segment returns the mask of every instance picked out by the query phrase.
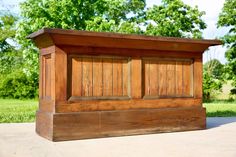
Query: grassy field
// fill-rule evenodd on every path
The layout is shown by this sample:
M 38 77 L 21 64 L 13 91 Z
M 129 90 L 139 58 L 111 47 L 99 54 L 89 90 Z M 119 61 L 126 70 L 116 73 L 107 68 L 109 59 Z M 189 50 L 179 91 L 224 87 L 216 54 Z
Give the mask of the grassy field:
M 35 120 L 35 113 L 38 107 L 38 101 L 36 100 L 16 100 L 4 99 L 0 99 L 0 123 L 7 123 L 11 122 L 11 123 L 30 122 L 34 122 Z
M 0 99 L 0 123 L 11 123 L 30 122 L 34 122 L 35 120 L 35 113 L 38 107 L 38 101 L 36 100 L 16 100 L 4 99 Z M 210 117 L 225 117 L 236 116 L 236 100 L 217 100 L 205 103 L 204 104 L 205 108 L 206 106 L 207 112 L 207 116 Z
M 205 107 L 206 107 L 207 112 L 207 116 L 210 117 L 225 117 L 236 116 L 236 100 L 215 100 L 210 102 L 206 102 L 202 105 Z

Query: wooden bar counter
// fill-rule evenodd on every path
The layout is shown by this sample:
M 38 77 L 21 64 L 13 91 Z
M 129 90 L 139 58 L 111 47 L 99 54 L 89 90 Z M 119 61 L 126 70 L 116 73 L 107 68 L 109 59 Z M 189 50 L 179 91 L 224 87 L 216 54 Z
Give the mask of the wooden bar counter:
M 206 112 L 202 105 L 202 54 L 208 47 L 221 44 L 219 40 L 198 40 L 178 38 L 160 37 L 106 33 L 56 29 L 47 29 L 45 28 L 30 35 L 29 38 L 33 39 L 40 51 L 39 109 L 36 116 L 36 132 L 41 136 L 53 141 L 128 135 L 191 130 L 202 129 L 206 129 Z

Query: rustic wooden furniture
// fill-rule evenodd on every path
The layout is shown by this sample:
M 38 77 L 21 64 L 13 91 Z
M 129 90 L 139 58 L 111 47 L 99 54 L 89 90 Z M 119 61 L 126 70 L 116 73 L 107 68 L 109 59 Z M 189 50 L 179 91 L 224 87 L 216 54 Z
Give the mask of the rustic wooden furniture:
M 222 44 L 217 40 L 198 40 L 178 38 L 158 37 L 135 35 L 131 35 L 108 33 L 101 33 L 81 31 L 56 29 L 43 29 L 30 35 L 40 50 L 40 68 L 39 99 L 39 108 L 36 119 L 36 132 L 40 135 L 46 138 L 54 141 L 78 139 L 101 137 L 127 135 L 202 129 L 206 128 L 206 114 L 205 110 L 202 106 L 202 53 L 210 46 Z

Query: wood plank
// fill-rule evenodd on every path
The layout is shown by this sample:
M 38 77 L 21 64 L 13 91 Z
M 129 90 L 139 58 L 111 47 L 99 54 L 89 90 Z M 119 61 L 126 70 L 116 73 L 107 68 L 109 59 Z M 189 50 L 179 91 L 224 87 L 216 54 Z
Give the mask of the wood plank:
M 91 57 L 87 58 L 88 57 L 83 57 L 82 60 L 82 96 L 92 96 L 93 92 L 93 83 L 92 85 L 93 81 L 93 64 L 92 60 L 93 61 Z
M 158 96 L 159 94 L 159 80 L 158 82 L 159 76 L 159 72 L 158 67 L 159 69 L 158 63 L 159 62 L 155 60 L 151 60 L 150 63 L 150 71 L 149 76 L 150 74 L 150 85 L 149 83 L 150 89 L 150 96 Z
M 141 58 L 132 58 L 131 65 L 131 97 L 134 99 L 141 98 L 142 96 L 142 63 Z
M 192 81 L 191 82 L 192 77 L 191 74 L 192 76 L 191 71 L 191 63 L 189 62 L 183 62 L 183 95 L 186 96 L 190 96 L 191 94 L 191 83 Z
M 180 61 L 177 61 L 176 64 L 176 78 L 175 76 L 176 80 L 176 96 L 182 96 L 183 94 L 183 65 L 181 64 L 184 64 Z
M 71 91 L 72 89 L 71 94 L 73 96 L 82 96 L 82 89 L 81 91 L 82 87 L 82 58 L 73 58 L 71 59 L 72 61 L 72 67 L 71 82 L 72 80 L 71 85 Z
M 93 94 L 91 95 L 95 96 L 99 96 L 99 97 L 103 95 L 103 65 L 102 58 L 93 58 Z
M 129 56 L 136 57 L 144 56 L 146 57 L 171 58 L 189 59 L 190 58 L 201 58 L 202 52 L 196 52 L 192 53 L 186 52 L 180 52 L 182 53 L 171 51 L 161 51 L 149 50 L 145 50 L 145 56 L 142 49 L 134 49 L 116 48 L 112 48 L 98 47 L 94 47 L 76 46 L 68 46 L 62 45 L 64 46 L 60 46 L 69 54 L 78 55 L 97 55 L 95 54 L 104 55 L 118 56 L 127 57 L 131 57 Z
M 113 89 L 112 83 L 113 85 L 113 74 L 112 76 L 113 70 L 112 59 L 108 58 L 104 59 L 103 60 L 103 96 L 111 96 L 113 95 L 112 91 L 113 92 L 112 88 Z
M 168 62 L 164 61 L 160 61 L 159 64 L 159 95 L 162 96 L 166 96 L 167 94 L 167 67 L 166 63 Z
M 194 62 L 194 66 L 193 64 L 194 68 L 194 97 L 197 98 L 202 98 L 202 77 L 203 73 L 202 75 L 203 72 L 202 59 L 195 59 Z
M 155 99 L 146 99 L 148 100 L 140 99 L 120 100 L 105 100 L 107 101 L 101 100 L 95 100 L 77 101 L 73 101 L 73 103 L 64 102 L 60 102 L 56 107 L 56 112 L 73 112 L 88 111 L 92 111 L 113 110 L 126 110 L 130 109 L 151 108 L 168 108 L 185 107 L 202 106 L 202 101 L 201 99 L 187 98 L 183 98 L 179 97 L 181 98 L 175 98 Z
M 128 96 L 130 91 L 129 85 L 130 83 L 129 76 L 130 78 L 129 73 L 130 66 L 129 68 L 128 60 L 127 59 L 123 59 L 125 60 L 121 60 L 123 61 L 122 68 L 123 83 L 123 96 Z
M 176 82 L 175 77 L 176 79 L 175 74 L 176 76 L 175 71 L 176 73 L 175 65 L 175 61 L 171 61 L 167 63 L 167 95 L 170 96 L 176 96 L 175 89 L 176 91 Z
M 145 60 L 147 59 L 143 60 L 144 72 L 143 76 L 144 74 L 144 82 L 145 80 L 144 85 L 144 94 L 145 96 L 149 96 L 150 94 L 150 60 Z
M 123 72 L 122 74 L 123 69 L 122 64 L 122 60 L 117 59 L 113 59 L 113 78 L 112 76 L 113 80 L 113 96 L 122 96 L 123 94 Z
M 51 67 L 52 61 L 50 56 L 45 56 L 45 87 L 44 85 L 45 91 L 45 96 L 46 98 L 50 98 L 51 96 L 51 72 L 52 74 Z

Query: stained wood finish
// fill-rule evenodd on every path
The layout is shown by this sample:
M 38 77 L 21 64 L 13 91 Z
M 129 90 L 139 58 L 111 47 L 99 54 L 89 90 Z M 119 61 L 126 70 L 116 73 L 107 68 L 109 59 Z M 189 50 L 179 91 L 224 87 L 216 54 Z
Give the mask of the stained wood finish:
M 118 111 L 115 110 L 111 111 L 82 112 L 74 114 L 69 113 L 57 114 L 59 113 L 53 115 L 54 119 L 53 131 L 53 141 L 69 140 L 90 138 L 101 137 L 118 136 L 131 135 L 153 133 L 162 132 L 185 131 L 203 129 L 206 127 L 205 113 L 205 109 L 201 108 L 191 107 L 193 108 L 183 107 L 184 108 L 170 109 L 145 109 Z
M 143 75 L 145 80 L 144 87 L 145 94 L 144 95 L 145 98 L 151 98 L 172 97 L 192 97 L 193 95 L 193 69 L 192 62 L 194 62 L 190 59 L 170 59 L 152 58 L 150 59 L 146 58 L 148 59 L 143 59 Z
M 205 110 L 202 106 L 202 53 L 210 46 L 222 44 L 217 40 L 199 40 L 176 38 L 158 37 L 105 33 L 100 33 L 70 30 L 50 29 L 44 29 L 30 35 L 40 49 L 39 108 L 36 115 L 36 132 L 41 136 L 54 141 L 125 135 L 191 130 L 202 129 L 206 128 L 206 114 Z
M 85 99 L 85 97 L 89 97 L 91 99 L 114 99 L 117 97 L 122 98 L 122 97 L 126 98 L 129 97 L 128 92 L 130 82 L 128 78 L 129 76 L 129 70 L 130 68 L 128 62 L 129 58 L 118 57 L 108 56 L 102 56 L 98 57 L 94 56 L 79 56 L 73 55 L 68 58 L 71 63 L 71 67 L 68 68 L 71 69 L 71 73 L 68 74 L 71 79 L 71 83 L 69 79 L 70 88 L 69 88 L 71 95 L 70 100 L 76 100 Z
M 100 33 L 96 32 L 78 31 L 73 30 L 51 29 L 45 28 L 28 36 L 28 38 L 33 38 L 39 48 L 47 47 L 53 44 L 58 45 L 80 46 L 99 47 L 121 48 L 140 49 L 158 50 L 161 51 L 166 50 L 184 52 L 182 51 L 189 52 L 202 52 L 210 46 L 222 44 L 219 40 L 204 40 L 188 39 L 180 38 L 160 37 L 146 36 L 136 35 L 132 35 L 113 33 Z M 42 41 L 47 41 L 46 44 Z
M 202 105 L 202 101 L 201 99 L 187 98 L 174 98 L 170 99 L 166 98 L 164 99 L 144 99 L 118 100 L 119 99 L 113 100 L 105 100 L 107 101 L 101 100 L 94 100 L 88 99 L 85 101 L 64 102 L 59 103 L 56 107 L 56 112 L 62 113 L 71 112 L 81 112 L 88 111 L 117 110 L 139 109 L 152 108 L 170 108 L 191 107 L 201 107 Z

